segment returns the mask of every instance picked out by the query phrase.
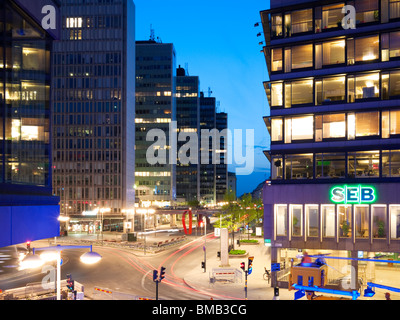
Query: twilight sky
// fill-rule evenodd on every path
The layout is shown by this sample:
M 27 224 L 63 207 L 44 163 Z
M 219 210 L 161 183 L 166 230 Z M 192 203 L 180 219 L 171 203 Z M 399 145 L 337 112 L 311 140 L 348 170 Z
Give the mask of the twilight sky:
M 246 129 L 254 129 L 254 172 L 249 175 L 238 175 L 237 195 L 252 191 L 258 184 L 269 177 L 269 164 L 262 151 L 269 149 L 268 140 L 268 132 L 263 121 L 263 116 L 268 115 L 268 104 L 262 82 L 268 80 L 268 74 L 264 56 L 260 51 L 262 47 L 259 43 L 264 37 L 257 37 L 257 33 L 262 31 L 262 26 L 254 27 L 255 23 L 261 21 L 259 12 L 269 8 L 269 0 L 252 0 L 248 1 L 238 0 L 205 0 L 201 1 L 185 0 L 134 0 L 136 7 L 136 40 L 148 40 L 150 36 L 150 24 L 155 32 L 155 38 L 159 37 L 163 43 L 173 43 L 177 54 L 177 65 L 184 67 L 187 63 L 190 76 L 200 76 L 200 90 L 205 92 L 206 97 L 209 86 L 220 105 L 219 111 L 228 113 L 228 127 L 232 132 L 236 129 L 243 129 L 242 139 L 244 144 Z M 235 171 L 235 163 L 229 166 L 229 171 Z

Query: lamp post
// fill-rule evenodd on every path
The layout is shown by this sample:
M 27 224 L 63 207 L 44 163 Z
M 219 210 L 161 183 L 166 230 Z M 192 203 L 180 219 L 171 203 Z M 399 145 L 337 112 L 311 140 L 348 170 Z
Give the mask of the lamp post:
M 32 255 L 27 256 L 21 261 L 20 266 L 24 269 L 32 269 L 40 267 L 47 261 L 52 261 L 56 260 L 57 266 L 57 271 L 56 280 L 57 286 L 56 292 L 57 300 L 61 300 L 61 250 L 78 249 L 90 249 L 90 251 L 83 254 L 80 258 L 81 262 L 85 264 L 94 264 L 100 261 L 102 257 L 101 255 L 97 253 L 92 251 L 92 246 L 64 246 L 58 245 L 53 247 L 33 248 L 32 251 Z M 34 253 L 37 251 L 44 251 L 46 255 L 42 257 L 43 254 L 39 256 Z

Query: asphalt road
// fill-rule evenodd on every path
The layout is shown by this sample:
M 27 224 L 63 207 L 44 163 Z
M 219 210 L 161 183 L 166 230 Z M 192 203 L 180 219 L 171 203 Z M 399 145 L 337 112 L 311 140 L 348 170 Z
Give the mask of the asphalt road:
M 204 237 L 197 238 L 193 237 L 193 241 L 182 245 L 178 248 L 170 249 L 157 254 L 137 255 L 130 251 L 117 248 L 105 247 L 93 247 L 93 250 L 103 256 L 101 261 L 94 265 L 84 265 L 79 260 L 80 256 L 88 250 L 83 249 L 65 250 L 62 253 L 63 264 L 61 268 L 61 279 L 66 279 L 66 274 L 71 274 L 73 279 L 84 285 L 86 297 L 93 299 L 122 300 L 128 300 L 135 297 L 150 298 L 154 299 L 156 294 L 156 285 L 153 281 L 153 270 L 159 270 L 163 265 L 166 269 L 166 278 L 159 285 L 159 300 L 199 300 L 210 299 L 210 296 L 205 293 L 197 291 L 186 284 L 184 280 L 185 274 L 195 269 L 202 273 L 201 263 L 204 259 Z M 42 272 L 42 268 L 38 270 L 15 273 L 18 262 L 18 253 L 14 246 L 0 250 L 0 258 L 9 258 L 6 263 L 11 266 L 7 271 L 8 276 L 6 279 L 4 270 L 0 274 L 0 289 L 4 290 L 19 287 L 23 287 L 30 283 L 41 283 L 48 272 Z M 219 249 L 219 239 L 210 234 L 207 237 L 206 255 L 213 258 Z M 99 292 L 93 288 L 98 288 L 112 292 L 112 294 Z M 5 265 L 1 263 L 3 270 Z

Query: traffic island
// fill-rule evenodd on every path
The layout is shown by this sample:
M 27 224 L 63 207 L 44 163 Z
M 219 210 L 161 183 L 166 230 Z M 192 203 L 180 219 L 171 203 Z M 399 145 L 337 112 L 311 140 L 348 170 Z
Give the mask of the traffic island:
M 248 240 L 241 240 L 239 241 L 240 245 L 257 245 L 259 244 L 258 240 L 255 240 L 252 239 Z
M 248 252 L 245 250 L 231 250 L 229 253 L 229 258 L 244 258 L 248 256 Z

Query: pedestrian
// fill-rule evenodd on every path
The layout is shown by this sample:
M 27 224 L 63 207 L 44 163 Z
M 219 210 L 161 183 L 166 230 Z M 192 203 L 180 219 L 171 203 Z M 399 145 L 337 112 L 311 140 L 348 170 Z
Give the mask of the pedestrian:
M 390 293 L 386 292 L 385 295 L 385 299 L 387 300 L 391 300 Z
M 312 261 L 307 252 L 305 251 L 303 254 L 303 256 L 301 262 L 303 264 L 311 264 Z

